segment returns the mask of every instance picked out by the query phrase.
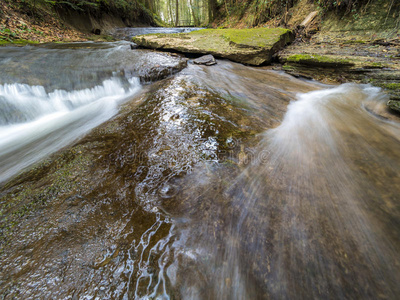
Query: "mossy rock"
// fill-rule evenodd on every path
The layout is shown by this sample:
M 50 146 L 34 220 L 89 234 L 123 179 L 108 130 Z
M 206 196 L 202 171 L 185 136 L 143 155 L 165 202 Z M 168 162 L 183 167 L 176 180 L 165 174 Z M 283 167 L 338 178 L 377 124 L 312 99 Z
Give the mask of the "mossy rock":
M 381 86 L 389 90 L 399 90 L 400 92 L 400 83 L 384 83 L 386 84 L 382 84 Z
M 7 41 L 9 40 L 0 40 L 0 46 L 21 46 L 32 45 L 39 44 L 39 42 L 30 40 L 17 39 L 19 40 Z
M 400 112 L 400 101 L 394 100 L 389 100 L 387 103 L 387 104 L 389 107 L 389 108 L 398 112 Z
M 142 47 L 148 48 L 187 53 L 202 54 L 211 54 L 217 57 L 231 59 L 229 60 L 251 65 L 258 65 L 267 64 L 271 62 L 272 55 L 283 48 L 284 46 L 292 41 L 294 36 L 290 30 L 281 28 L 256 28 L 252 29 L 205 29 L 188 33 L 170 34 L 152 34 L 137 36 L 131 40 Z
M 296 63 L 306 65 L 322 67 L 349 67 L 354 66 L 354 63 L 349 60 L 344 59 L 331 56 L 320 55 L 314 54 L 296 54 L 288 57 L 283 60 L 288 63 Z

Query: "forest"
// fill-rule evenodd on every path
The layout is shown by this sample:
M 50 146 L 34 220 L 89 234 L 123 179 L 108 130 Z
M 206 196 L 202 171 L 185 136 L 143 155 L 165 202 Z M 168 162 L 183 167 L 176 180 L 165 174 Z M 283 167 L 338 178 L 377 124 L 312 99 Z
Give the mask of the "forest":
M 278 16 L 284 17 L 293 6 L 300 1 L 296 0 L 18 0 L 14 1 L 6 0 L 1 0 L 7 3 L 19 5 L 21 9 L 33 14 L 43 7 L 53 7 L 59 9 L 69 9 L 94 13 L 111 12 L 123 17 L 128 17 L 132 15 L 137 16 L 139 11 L 145 10 L 150 15 L 154 18 L 162 20 L 165 25 L 176 26 L 206 26 L 211 24 L 216 20 L 229 18 L 232 16 L 241 19 L 246 16 L 248 20 L 245 22 L 249 26 L 256 26 Z M 357 15 L 360 8 L 364 5 L 369 4 L 372 0 L 309 0 L 313 3 L 323 12 L 334 11 L 337 13 L 352 14 Z M 390 0 L 390 9 L 396 4 L 395 0 Z
M 233 300 L 291 299 L 295 300 L 326 299 L 399 300 L 400 289 L 400 0 L 0 0 L 0 299 Z

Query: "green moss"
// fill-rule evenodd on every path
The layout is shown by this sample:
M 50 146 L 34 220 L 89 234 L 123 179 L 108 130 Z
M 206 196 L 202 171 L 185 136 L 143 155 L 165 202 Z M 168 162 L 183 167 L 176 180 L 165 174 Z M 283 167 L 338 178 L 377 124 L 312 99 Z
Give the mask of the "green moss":
M 384 83 L 380 85 L 382 86 L 380 87 L 383 87 L 390 90 L 400 90 L 400 83 Z
M 85 150 L 83 146 L 78 146 L 73 149 L 64 152 L 54 161 L 47 160 L 41 163 L 36 167 L 27 172 L 22 174 L 7 184 L 4 189 L 14 190 L 0 198 L 0 217 L 5 215 L 8 216 L 0 220 L 0 244 L 4 243 L 12 232 L 14 227 L 20 223 L 26 217 L 36 212 L 50 202 L 61 198 L 78 188 L 78 182 L 79 178 L 85 171 L 92 160 L 92 156 L 82 154 Z M 41 181 L 46 182 L 43 187 Z M 35 185 L 35 181 L 40 182 Z
M 39 44 L 39 42 L 35 41 L 19 39 L 17 40 L 10 41 L 6 40 L 0 40 L 0 46 L 14 45 L 19 46 L 24 46 L 30 44 Z
M 364 66 L 364 68 L 379 68 L 379 69 L 383 68 L 388 67 L 388 66 L 380 62 L 372 62 L 374 63 L 370 63 Z
M 393 100 L 389 100 L 387 103 L 387 105 L 388 105 L 390 109 L 400 112 L 400 101 Z
M 132 38 L 133 42 L 138 42 L 142 41 L 144 36 L 154 36 L 158 38 L 176 38 L 182 40 L 189 40 L 193 38 L 197 39 L 207 39 L 211 44 L 217 40 L 223 40 L 226 42 L 249 47 L 259 47 L 261 48 L 273 45 L 280 40 L 282 35 L 291 33 L 290 29 L 278 28 L 254 28 L 252 29 L 204 29 L 187 33 L 179 33 L 169 34 L 161 33 L 149 34 Z
M 294 71 L 296 68 L 290 65 L 285 64 L 285 65 L 282 66 L 282 69 L 286 71 Z
M 310 61 L 314 61 L 328 63 L 346 63 L 346 64 L 350 63 L 350 61 L 342 59 L 334 58 L 327 56 L 318 55 L 314 54 L 315 55 L 305 54 L 297 54 L 295 55 L 289 56 L 287 59 L 288 62 L 295 62 Z
M 336 66 L 352 66 L 355 64 L 348 60 L 332 56 L 325 56 L 314 54 L 295 54 L 297 55 L 292 55 L 286 58 L 286 62 L 291 63 L 296 63 L 310 65 L 325 67 Z
M 291 31 L 287 29 L 281 28 L 254 28 L 252 29 L 205 29 L 197 31 L 194 31 L 188 34 L 190 36 L 197 36 L 202 35 L 223 38 L 228 41 L 236 44 L 254 47 L 260 47 L 260 48 L 272 45 L 279 41 L 282 35 L 291 33 Z

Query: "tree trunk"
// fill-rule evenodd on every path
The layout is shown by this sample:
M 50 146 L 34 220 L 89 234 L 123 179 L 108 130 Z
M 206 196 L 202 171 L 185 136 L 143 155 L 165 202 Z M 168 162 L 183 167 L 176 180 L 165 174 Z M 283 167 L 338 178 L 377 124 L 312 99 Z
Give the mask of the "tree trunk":
M 148 9 L 152 12 L 154 12 L 152 1 L 153 0 L 149 0 L 147 1 L 148 3 Z
M 176 15 L 175 26 L 177 27 L 179 23 L 179 0 L 176 0 L 176 13 L 175 17 Z
M 173 0 L 168 0 L 167 3 L 168 1 L 168 6 L 169 18 L 168 23 L 171 24 L 174 22 L 174 18 L 172 6 L 172 2 L 171 1 Z
M 213 22 L 216 16 L 217 5 L 217 1 L 215 0 L 209 0 L 208 4 L 209 18 L 209 23 Z
M 194 8 L 193 1 L 194 0 L 190 0 L 191 9 L 192 15 L 194 22 L 194 26 L 199 26 L 199 21 Z

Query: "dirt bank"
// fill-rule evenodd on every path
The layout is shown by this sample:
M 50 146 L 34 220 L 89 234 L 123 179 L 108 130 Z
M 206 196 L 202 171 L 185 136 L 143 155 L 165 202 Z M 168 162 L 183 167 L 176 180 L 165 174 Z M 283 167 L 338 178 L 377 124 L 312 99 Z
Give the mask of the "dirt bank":
M 63 42 L 93 40 L 110 40 L 109 34 L 117 27 L 142 26 L 154 25 L 152 18 L 146 11 L 139 6 L 127 17 L 126 12 L 120 13 L 105 7 L 100 6 L 96 9 L 88 10 L 83 9 L 79 10 L 66 7 L 47 5 L 43 5 L 32 6 L 29 1 L 16 1 L 0 0 L 0 43 L 14 42 L 23 44 L 27 42 L 52 42 L 59 41 Z

